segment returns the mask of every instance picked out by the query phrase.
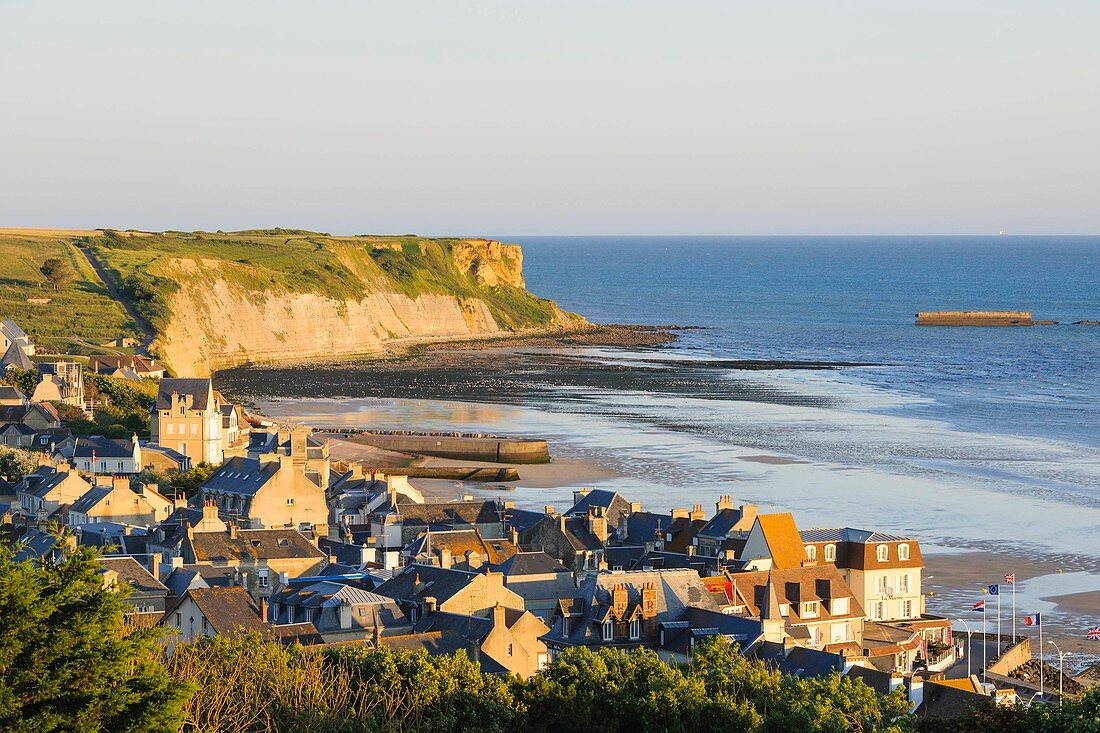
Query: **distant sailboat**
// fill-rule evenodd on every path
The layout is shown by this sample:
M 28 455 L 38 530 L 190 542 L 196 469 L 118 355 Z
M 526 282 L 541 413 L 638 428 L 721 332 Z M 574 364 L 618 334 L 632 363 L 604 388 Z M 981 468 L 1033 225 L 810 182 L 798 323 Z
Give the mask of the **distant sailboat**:
M 999 236 L 1008 236 L 1008 230 L 1003 228 L 999 230 L 998 235 Z

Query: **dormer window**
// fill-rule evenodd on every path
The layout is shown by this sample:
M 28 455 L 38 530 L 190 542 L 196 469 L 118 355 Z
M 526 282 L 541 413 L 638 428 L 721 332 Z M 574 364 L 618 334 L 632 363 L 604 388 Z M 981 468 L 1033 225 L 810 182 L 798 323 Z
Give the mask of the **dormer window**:
M 898 552 L 899 560 L 906 561 L 910 559 L 910 549 L 908 544 L 900 544 L 898 547 Z
M 877 560 L 880 562 L 886 562 L 889 558 L 889 549 L 888 545 L 883 544 L 877 546 Z
M 824 555 L 825 561 L 830 562 L 836 562 L 836 545 L 832 544 L 827 544 L 829 545 L 825 545 L 824 551 Z
M 629 638 L 632 640 L 636 640 L 640 638 L 641 625 L 640 620 L 635 619 L 630 622 L 629 629 Z
M 780 604 L 779 610 L 782 617 L 785 617 L 789 615 L 789 604 Z
M 801 603 L 801 611 L 800 616 L 804 618 L 811 618 L 819 616 L 819 605 L 817 601 L 811 601 Z
M 817 557 L 817 548 L 813 545 L 808 545 L 805 549 L 807 560 L 812 561 L 816 561 Z
M 602 623 L 602 641 L 609 642 L 613 640 L 613 622 L 609 620 Z

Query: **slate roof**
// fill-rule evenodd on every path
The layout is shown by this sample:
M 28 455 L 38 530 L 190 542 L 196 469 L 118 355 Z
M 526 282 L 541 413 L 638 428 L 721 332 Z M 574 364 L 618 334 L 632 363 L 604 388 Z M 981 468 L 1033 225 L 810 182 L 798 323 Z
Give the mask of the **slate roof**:
M 406 546 L 405 550 L 413 557 L 428 553 L 437 553 L 445 548 L 450 549 L 452 556 L 456 562 L 464 561 L 467 552 L 477 552 L 485 562 L 494 564 L 503 562 L 515 554 L 518 550 L 510 540 L 500 539 L 484 539 L 476 528 L 471 529 L 436 531 L 425 532 Z
M 590 507 L 597 507 L 610 508 L 617 496 L 624 502 L 626 501 L 617 492 L 600 489 L 594 489 L 590 491 L 578 501 L 565 513 L 568 515 L 576 515 L 580 514 L 587 515 Z
M 500 572 L 507 577 L 556 573 L 570 573 L 569 569 L 556 559 L 541 551 L 534 552 L 519 552 L 503 562 L 493 566 L 493 570 Z
M 507 509 L 506 522 L 507 527 L 521 533 L 529 529 L 547 516 L 545 513 L 537 511 L 517 509 Z
M 97 560 L 101 567 L 118 573 L 118 580 L 128 582 L 134 588 L 135 592 L 148 593 L 167 593 L 167 587 L 151 574 L 146 568 L 130 556 L 123 557 L 105 557 Z
M 686 655 L 691 653 L 693 641 L 698 643 L 708 638 L 721 635 L 730 638 L 744 648 L 756 642 L 762 636 L 762 624 L 757 620 L 728 615 L 717 611 L 692 607 L 687 607 L 677 621 L 661 623 L 664 633 L 664 642 L 660 648 Z
M 29 358 L 17 342 L 13 341 L 0 359 L 0 370 L 5 370 L 8 368 L 16 368 L 24 370 L 29 370 L 34 369 L 34 364 Z
M 462 637 L 456 634 L 439 632 L 429 632 L 425 633 L 407 634 L 392 636 L 382 636 L 379 640 L 379 645 L 390 650 L 424 651 L 431 655 L 449 655 L 468 648 L 468 642 Z
M 205 492 L 223 492 L 249 496 L 255 495 L 280 469 L 280 461 L 269 461 L 262 463 L 258 460 L 239 456 L 230 458 L 220 466 L 200 488 Z
M 463 590 L 477 577 L 477 573 L 453 569 L 445 569 L 434 566 L 410 564 L 400 573 L 380 585 L 375 589 L 378 594 L 401 600 L 418 600 L 428 597 L 434 597 L 440 605 Z
M 155 364 L 154 360 L 138 355 L 94 355 L 89 357 L 88 368 L 94 372 L 107 372 L 124 368 L 129 369 L 136 373 L 147 373 L 163 371 L 163 368 Z
M 697 535 L 712 538 L 719 538 L 726 537 L 737 523 L 741 521 L 745 514 L 739 509 L 727 508 L 719 511 L 702 527 L 697 531 Z
M 832 542 L 848 542 L 861 543 L 894 542 L 915 541 L 912 537 L 888 534 L 872 530 L 845 528 L 817 528 L 799 531 L 802 542 L 807 543 Z
M 764 642 L 756 650 L 753 656 L 773 669 L 785 674 L 804 678 L 815 677 L 823 677 L 842 673 L 844 666 L 844 658 L 837 654 L 796 646 L 786 650 L 783 644 L 772 642 Z
M 790 604 L 788 623 L 819 622 L 835 618 L 864 617 L 864 611 L 838 569 L 834 566 L 828 564 L 786 570 L 756 571 L 732 573 L 729 577 L 739 596 L 746 603 L 748 615 L 760 617 L 766 601 L 767 586 L 770 581 L 780 602 Z M 819 601 L 818 615 L 803 620 L 800 615 L 801 611 L 798 603 Z M 848 598 L 848 612 L 834 615 L 829 601 L 836 598 Z
M 400 504 L 394 509 L 405 524 L 414 524 L 418 523 L 449 526 L 480 524 L 500 524 L 499 506 L 495 500 L 456 502 L 428 504 Z
M 177 393 L 182 397 L 186 395 L 194 395 L 192 409 L 205 412 L 209 407 L 209 401 L 212 397 L 211 379 L 195 378 L 165 378 L 160 381 L 155 409 L 164 410 L 171 408 L 171 397 L 173 393 Z
M 0 384 L 0 400 L 16 400 L 22 402 L 26 400 L 25 395 L 12 385 Z
M 97 459 L 112 458 L 129 458 L 133 456 L 133 443 L 128 440 L 114 440 L 96 436 L 82 437 L 78 438 L 73 450 L 72 458 L 91 458 L 94 452 Z
M 254 631 L 265 632 L 266 628 L 260 617 L 260 611 L 245 589 L 239 585 L 229 587 L 195 588 L 188 591 L 182 598 L 190 597 L 197 606 L 210 625 L 217 633 L 224 634 L 239 631 Z M 165 618 L 170 615 L 174 608 L 165 613 Z
M 44 499 L 50 491 L 69 477 L 70 471 L 59 471 L 49 466 L 41 466 L 35 471 L 25 476 L 17 486 L 17 490 L 30 494 L 40 499 Z
M 918 717 L 935 718 L 947 720 L 957 718 L 967 713 L 976 707 L 988 702 L 993 698 L 985 695 L 956 688 L 946 684 L 942 684 L 935 680 L 925 680 L 922 703 L 915 712 Z
M 189 541 L 194 551 L 196 559 L 199 563 L 247 559 L 264 559 L 311 558 L 324 559 L 328 556 L 296 529 L 255 529 L 253 530 L 238 530 L 236 538 L 231 537 L 229 532 L 195 532 Z
M 55 407 L 51 404 L 46 402 L 35 402 L 22 405 L 8 405 L 0 406 L 0 423 L 19 422 L 23 422 L 29 413 L 34 412 L 43 412 L 49 421 L 56 422 L 60 419 Z
M 109 486 L 96 486 L 82 495 L 79 500 L 72 504 L 70 511 L 78 513 L 85 514 L 97 505 L 112 492 L 113 487 Z

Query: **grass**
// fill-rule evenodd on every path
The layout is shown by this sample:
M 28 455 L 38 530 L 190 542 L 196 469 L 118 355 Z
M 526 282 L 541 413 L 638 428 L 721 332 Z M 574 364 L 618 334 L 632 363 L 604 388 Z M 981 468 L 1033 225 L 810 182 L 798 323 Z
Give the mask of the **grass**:
M 303 230 L 274 228 L 232 232 L 131 232 L 101 231 L 0 230 L 0 314 L 0 318 L 16 320 L 45 350 L 75 353 L 93 353 L 89 345 L 124 336 L 141 336 L 122 308 L 108 294 L 75 244 L 87 245 L 106 266 L 115 284 L 141 315 L 162 331 L 170 315 L 168 305 L 172 293 L 182 285 L 201 282 L 215 276 L 246 292 L 316 293 L 338 301 L 359 299 L 372 292 L 395 292 L 414 297 L 431 292 L 484 301 L 501 327 L 518 330 L 551 323 L 556 313 L 554 305 L 512 285 L 484 286 L 456 265 L 452 250 L 463 240 L 412 236 L 336 236 Z M 69 257 L 78 273 L 77 281 L 55 293 L 37 268 L 50 256 Z M 30 304 L 27 298 L 52 298 L 49 304 Z M 514 266 L 506 254 L 501 266 Z
M 15 321 L 29 334 L 42 351 L 61 353 L 91 353 L 96 350 L 83 343 L 98 344 L 115 338 L 141 335 L 120 305 L 110 297 L 84 258 L 71 243 L 73 237 L 29 231 L 14 233 L 0 231 L 0 319 Z M 56 292 L 39 271 L 42 262 L 49 257 L 61 257 L 71 260 L 78 279 Z M 29 303 L 28 299 L 49 298 L 51 302 L 43 304 Z

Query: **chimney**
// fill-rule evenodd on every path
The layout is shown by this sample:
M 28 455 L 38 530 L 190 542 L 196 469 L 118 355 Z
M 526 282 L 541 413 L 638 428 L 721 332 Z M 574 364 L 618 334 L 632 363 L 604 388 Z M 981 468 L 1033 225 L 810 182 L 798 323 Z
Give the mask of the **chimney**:
M 679 519 L 684 518 L 685 520 L 688 516 L 688 510 L 685 508 L 673 508 L 671 511 L 671 515 L 672 519 Z
M 182 568 L 184 563 L 183 558 L 177 555 L 174 555 L 171 560 L 171 565 L 173 569 Z
M 688 557 L 694 556 L 696 547 L 695 549 L 694 545 L 689 544 L 685 546 L 684 552 Z
M 260 615 L 262 621 L 267 622 L 269 614 L 268 607 L 268 601 L 267 597 L 262 597 L 260 600 Z
M 578 503 L 593 490 L 590 488 L 584 488 L 584 489 L 573 491 L 573 497 L 574 505 Z
M 430 596 L 428 596 L 423 599 L 425 610 L 426 615 L 431 614 L 436 612 L 438 604 L 437 598 Z
M 716 504 L 716 511 L 719 512 L 726 509 L 733 509 L 733 504 L 731 496 L 727 495 L 722 495 L 724 496 L 720 496 L 718 501 Z
M 466 552 L 466 561 L 470 570 L 475 570 L 481 567 L 483 563 L 482 555 L 479 552 L 472 550 Z
M 229 539 L 236 540 L 238 536 L 238 529 L 237 525 L 235 521 L 229 521 L 228 526 Z
M 512 543 L 518 547 L 520 542 L 519 538 L 519 534 L 516 528 L 514 526 L 509 528 L 509 538 Z
M 154 552 L 148 555 L 148 569 L 151 575 L 159 581 L 161 579 L 160 568 L 163 558 L 163 554 Z
M 288 572 L 280 572 L 279 575 L 280 587 L 286 587 L 289 583 Z
M 544 511 L 546 515 L 551 516 L 556 515 L 555 507 L 552 505 L 545 505 Z
M 644 619 L 650 619 L 655 617 L 657 612 L 656 607 L 656 590 L 655 583 L 651 582 L 645 582 L 641 590 L 641 599 L 642 615 Z
M 559 517 L 559 529 L 563 534 L 566 530 L 566 517 L 563 515 Z
M 615 585 L 612 591 L 612 607 L 614 615 L 617 619 L 622 619 L 625 615 L 628 603 L 628 593 L 625 584 L 620 583 Z
M 688 518 L 692 521 L 701 520 L 705 520 L 706 516 L 701 504 L 697 504 L 693 506 L 693 508 L 691 513 Z
M 588 514 L 588 530 L 602 543 L 605 545 L 610 535 L 607 518 L 603 507 L 590 507 Z
M 506 628 L 506 609 L 497 601 L 492 610 L 492 622 L 493 628 Z
M 640 502 L 631 502 L 630 505 L 630 514 L 639 513 L 642 511 L 642 506 Z
M 440 551 L 440 567 L 446 569 L 452 568 L 453 563 L 453 558 L 451 549 L 448 547 L 443 547 Z
M 738 524 L 752 524 L 755 520 L 758 514 L 758 505 L 745 504 L 740 507 L 741 514 L 741 518 Z

